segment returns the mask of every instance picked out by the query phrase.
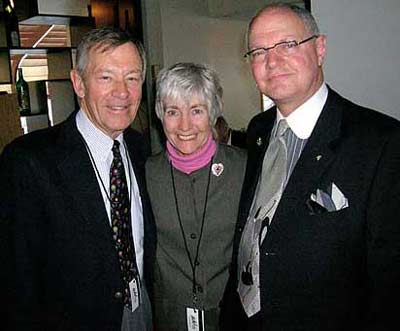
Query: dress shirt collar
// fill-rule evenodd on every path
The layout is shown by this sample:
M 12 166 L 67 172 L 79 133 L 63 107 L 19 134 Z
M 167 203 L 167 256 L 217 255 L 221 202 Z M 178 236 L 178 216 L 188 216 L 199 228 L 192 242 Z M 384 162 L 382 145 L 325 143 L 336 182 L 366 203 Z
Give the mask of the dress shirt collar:
M 112 148 L 114 140 L 99 129 L 90 121 L 85 112 L 80 109 L 76 116 L 76 122 L 78 129 L 82 135 L 90 149 L 95 159 L 104 160 L 112 153 Z M 120 143 L 123 149 L 123 134 L 121 134 L 116 138 Z
M 310 136 L 321 113 L 327 99 L 328 93 L 328 89 L 325 83 L 323 83 L 317 92 L 313 96 L 287 116 L 286 118 L 288 125 L 297 137 L 301 139 L 308 139 Z M 281 113 L 277 107 L 277 122 L 284 117 Z

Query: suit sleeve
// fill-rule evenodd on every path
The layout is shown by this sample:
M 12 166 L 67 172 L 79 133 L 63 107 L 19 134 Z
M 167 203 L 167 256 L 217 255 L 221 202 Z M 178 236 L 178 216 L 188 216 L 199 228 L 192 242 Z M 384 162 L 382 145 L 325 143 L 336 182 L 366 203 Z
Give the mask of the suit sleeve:
M 369 291 L 369 314 L 367 324 L 367 330 L 388 330 L 398 323 L 397 317 L 398 313 L 398 300 L 400 296 L 400 130 L 397 129 L 390 137 L 382 151 L 381 157 L 376 169 L 376 173 L 371 186 L 367 211 L 367 263 Z
M 41 190 L 41 185 L 38 179 L 40 171 L 35 165 L 34 158 L 28 157 L 29 153 L 24 149 L 6 147 L 0 158 L 0 193 L 1 251 L 1 299 L 7 302 L 1 304 L 10 328 L 14 330 L 46 330 L 47 322 L 42 322 L 47 319 L 52 320 L 55 316 L 50 313 L 43 307 L 41 298 L 44 294 L 42 286 L 44 279 L 41 274 L 44 267 L 46 252 L 45 248 L 46 238 L 43 211 L 45 204 Z

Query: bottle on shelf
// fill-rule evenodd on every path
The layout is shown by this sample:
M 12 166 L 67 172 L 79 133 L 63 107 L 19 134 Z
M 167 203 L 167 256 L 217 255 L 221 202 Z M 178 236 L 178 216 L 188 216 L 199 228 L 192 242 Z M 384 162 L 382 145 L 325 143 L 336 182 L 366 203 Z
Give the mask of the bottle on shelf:
M 30 100 L 29 87 L 23 76 L 22 68 L 18 68 L 18 79 L 16 83 L 16 89 L 18 98 L 19 108 L 19 112 L 21 116 L 23 116 L 30 115 L 31 111 L 30 104 Z
M 3 6 L 5 17 L 5 22 L 7 34 L 7 44 L 11 47 L 20 47 L 20 40 L 19 31 L 18 18 L 15 12 L 14 8 L 14 4 L 13 0 L 3 0 Z

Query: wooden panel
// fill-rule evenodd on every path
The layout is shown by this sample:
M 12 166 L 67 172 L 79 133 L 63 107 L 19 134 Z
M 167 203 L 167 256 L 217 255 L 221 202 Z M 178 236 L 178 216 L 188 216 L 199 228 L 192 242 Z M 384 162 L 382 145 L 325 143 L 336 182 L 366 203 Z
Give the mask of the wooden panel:
M 21 48 L 29 48 L 34 47 L 38 48 L 61 47 L 70 47 L 69 38 L 68 27 L 65 25 L 54 25 L 32 24 L 20 24 L 19 28 L 21 43 Z
M 71 47 L 77 47 L 83 35 L 88 32 L 93 28 L 94 28 L 94 25 L 70 25 L 70 39 Z
M 91 0 L 92 15 L 95 19 L 96 27 L 107 26 L 118 26 L 119 24 L 118 9 L 118 5 L 117 0 Z M 117 13 L 116 11 L 117 8 Z
M 3 13 L 0 12 L 0 47 L 7 47 L 7 44 L 6 31 L 4 17 Z
M 8 51 L 7 49 L 3 49 L 5 50 L 0 50 L 0 83 L 9 83 L 11 82 L 10 69 L 10 63 Z
M 70 72 L 72 64 L 71 58 L 71 54 L 69 50 L 63 50 L 65 51 L 51 52 L 49 51 L 47 55 L 48 63 L 48 79 L 70 79 Z
M 1 116 L 0 125 L 0 151 L 10 142 L 23 133 L 22 131 L 20 119 L 18 111 L 18 102 L 16 94 L 4 94 L 0 96 L 0 112 Z

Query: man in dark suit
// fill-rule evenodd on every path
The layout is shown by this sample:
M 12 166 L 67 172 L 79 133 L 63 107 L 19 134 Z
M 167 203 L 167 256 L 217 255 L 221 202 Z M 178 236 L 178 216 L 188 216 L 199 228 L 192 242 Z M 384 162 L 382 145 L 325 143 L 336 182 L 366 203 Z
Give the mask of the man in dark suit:
M 222 305 L 221 325 L 223 330 L 391 330 L 397 326 L 397 303 L 400 292 L 400 123 L 382 114 L 356 105 L 337 94 L 324 83 L 322 65 L 326 48 L 326 37 L 320 34 L 314 19 L 306 10 L 283 4 L 265 6 L 250 22 L 248 34 L 248 53 L 254 78 L 260 91 L 275 101 L 276 107 L 254 117 L 248 127 L 248 161 L 234 242 L 233 261 L 230 278 Z
M 134 119 L 140 102 L 146 64 L 143 47 L 128 34 L 117 29 L 103 28 L 89 32 L 83 39 L 77 49 L 76 67 L 71 71 L 71 80 L 80 104 L 80 110 L 59 125 L 18 138 L 3 150 L 0 160 L 0 208 L 2 235 L 1 295 L 6 297 L 7 307 L 1 307 L 9 314 L 10 330 L 152 330 L 151 311 L 148 296 L 155 243 L 154 226 L 144 179 L 144 159 L 141 136 L 128 128 Z

